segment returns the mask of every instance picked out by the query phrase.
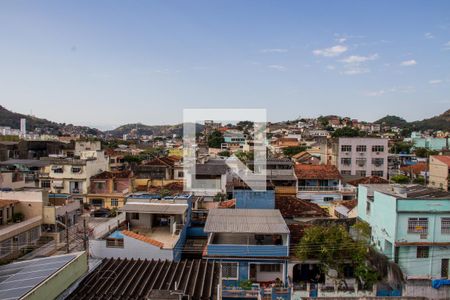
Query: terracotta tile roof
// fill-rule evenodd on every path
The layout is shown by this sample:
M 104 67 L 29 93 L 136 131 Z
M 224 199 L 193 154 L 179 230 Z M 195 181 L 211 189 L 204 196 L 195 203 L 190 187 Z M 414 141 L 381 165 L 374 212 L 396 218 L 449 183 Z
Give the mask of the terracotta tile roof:
M 404 166 L 400 168 L 401 171 L 410 174 L 408 173 L 412 173 L 418 175 L 422 173 L 420 172 L 424 172 L 428 171 L 428 164 L 425 162 L 419 162 L 415 164 L 410 166 Z
M 147 243 L 158 247 L 161 248 L 165 245 L 163 243 L 150 238 L 143 235 L 138 234 L 127 230 L 122 230 L 121 233 L 127 236 Z
M 235 208 L 236 202 L 236 200 L 234 199 L 229 200 L 223 201 L 219 203 L 219 208 Z
M 181 193 L 184 189 L 184 187 L 183 182 L 172 182 L 162 186 L 164 187 L 158 186 L 151 186 L 147 188 L 146 186 L 138 186 L 138 189 L 139 187 L 141 191 L 145 191 L 157 193 L 161 192 L 162 190 L 166 190 L 170 192 L 171 195 Z
M 115 172 L 105 171 L 91 177 L 91 179 L 95 180 L 104 179 L 123 178 L 130 178 L 132 175 L 131 171 L 127 170 L 125 171 L 121 171 Z
M 341 202 L 340 204 L 344 206 L 350 210 L 351 210 L 357 206 L 357 200 L 355 199 L 351 200 L 346 200 Z
M 275 203 L 275 208 L 280 210 L 281 213 L 284 218 L 297 218 L 301 217 L 305 218 L 314 217 L 329 217 L 329 215 L 326 211 L 316 204 L 300 199 L 299 200 L 296 196 L 280 195 L 276 196 Z
M 331 179 L 342 179 L 342 177 L 335 165 L 322 165 L 300 164 L 295 164 L 295 172 L 298 179 L 320 179 L 324 180 Z
M 14 200 L 0 199 L 0 208 L 2 208 L 12 205 L 10 204 L 15 204 L 20 202 L 18 200 Z
M 436 155 L 431 157 L 433 157 L 433 158 L 438 160 L 441 161 L 441 162 L 447 164 L 450 168 L 450 156 L 444 155 Z
M 347 183 L 354 186 L 358 186 L 360 184 L 385 184 L 389 183 L 389 181 L 383 178 L 375 176 L 368 176 L 370 177 L 365 177 L 353 180 L 348 181 Z

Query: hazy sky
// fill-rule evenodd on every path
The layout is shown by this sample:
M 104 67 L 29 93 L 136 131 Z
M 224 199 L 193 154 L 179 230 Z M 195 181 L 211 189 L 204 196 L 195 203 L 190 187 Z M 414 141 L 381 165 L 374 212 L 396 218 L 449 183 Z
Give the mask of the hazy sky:
M 450 108 L 450 1 L 251 1 L 214 0 L 196 1 L 38 1 L 2 0 L 0 4 L 0 104 L 11 110 L 63 122 L 107 128 L 129 122 L 142 122 L 148 124 L 164 124 L 182 121 L 182 108 L 267 108 L 270 120 L 294 119 L 299 116 L 317 116 L 321 114 L 338 114 L 372 121 L 387 114 L 395 114 L 410 120 L 420 119 L 441 113 Z

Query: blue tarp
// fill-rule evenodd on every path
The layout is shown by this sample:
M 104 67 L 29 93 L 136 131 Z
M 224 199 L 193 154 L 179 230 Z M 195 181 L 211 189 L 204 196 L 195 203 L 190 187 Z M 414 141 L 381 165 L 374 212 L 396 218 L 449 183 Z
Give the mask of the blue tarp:
M 436 289 L 439 289 L 441 286 L 446 285 L 450 285 L 450 280 L 446 279 L 434 279 L 436 280 L 432 280 L 432 287 Z

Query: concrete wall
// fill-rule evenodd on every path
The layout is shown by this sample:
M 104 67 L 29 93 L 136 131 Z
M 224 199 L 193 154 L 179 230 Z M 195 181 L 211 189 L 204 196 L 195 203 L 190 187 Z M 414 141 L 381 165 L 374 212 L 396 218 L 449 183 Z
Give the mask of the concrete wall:
M 163 259 L 174 260 L 173 250 L 166 250 L 142 241 L 129 237 L 124 235 L 124 248 L 118 248 L 106 247 L 106 240 L 89 240 L 89 249 L 90 253 L 93 257 L 104 258 L 124 258 L 133 259 Z
M 433 156 L 430 156 L 429 169 L 429 186 L 431 187 L 444 189 L 444 190 L 448 191 L 449 181 L 449 166 L 446 164 L 437 159 Z

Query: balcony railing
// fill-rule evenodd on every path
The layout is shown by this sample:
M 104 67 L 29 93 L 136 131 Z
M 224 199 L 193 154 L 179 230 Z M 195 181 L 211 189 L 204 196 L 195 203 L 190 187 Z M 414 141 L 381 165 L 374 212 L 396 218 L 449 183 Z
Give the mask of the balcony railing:
M 207 254 L 213 256 L 228 256 L 251 257 L 284 257 L 288 256 L 288 247 L 284 245 L 237 245 L 215 244 L 209 244 L 207 250 Z
M 339 186 L 299 186 L 298 189 L 300 191 L 337 191 L 339 190 Z

